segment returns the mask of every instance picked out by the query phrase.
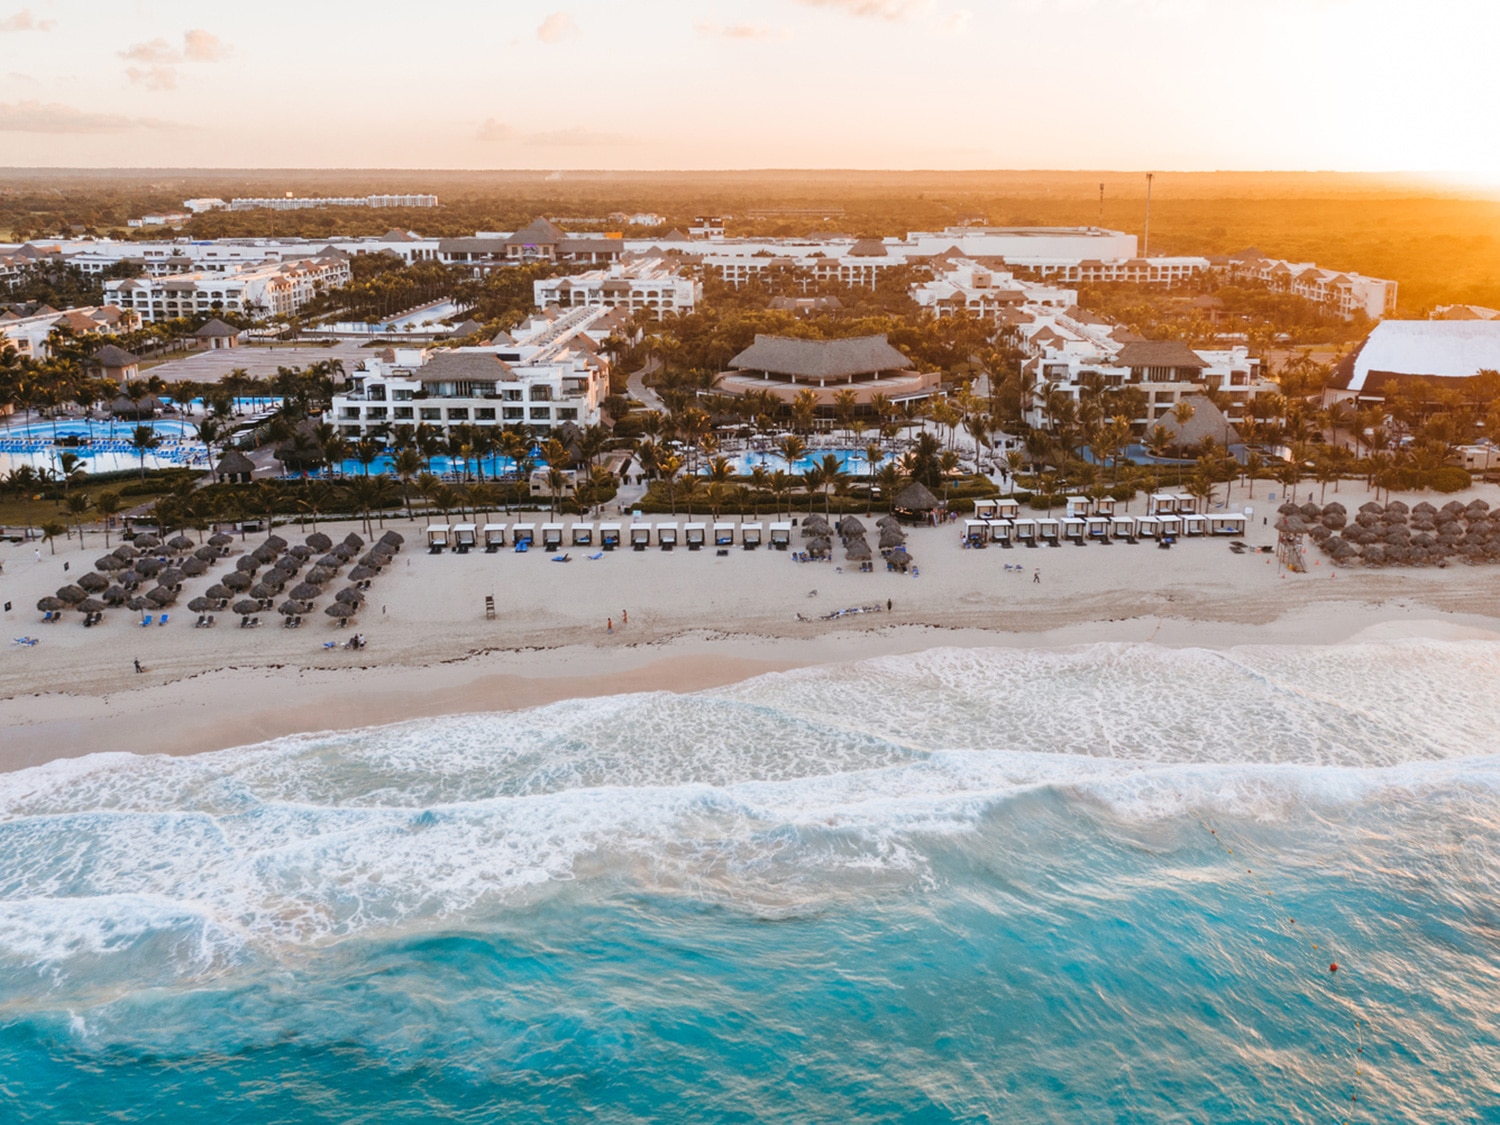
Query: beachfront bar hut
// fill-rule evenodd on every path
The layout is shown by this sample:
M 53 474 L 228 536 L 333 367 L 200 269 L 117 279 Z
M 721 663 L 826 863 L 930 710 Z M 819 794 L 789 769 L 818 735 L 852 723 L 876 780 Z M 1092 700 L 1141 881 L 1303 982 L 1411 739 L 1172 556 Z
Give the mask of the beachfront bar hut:
M 974 518 L 983 520 L 998 518 L 998 499 L 976 499 L 974 503 Z
M 564 541 L 564 525 L 556 522 L 547 522 L 541 526 L 541 542 L 544 550 L 552 550 L 560 548 Z
M 635 522 L 631 524 L 629 531 L 629 541 L 633 550 L 644 551 L 653 543 L 653 526 L 648 523 Z
M 453 541 L 456 551 L 461 554 L 466 553 L 477 545 L 477 529 L 475 524 L 466 522 L 453 525 Z
M 1165 537 L 1174 537 L 1180 535 L 1182 531 L 1182 517 L 1175 514 L 1163 514 L 1157 517 L 1161 527 L 1161 535 Z
M 707 540 L 707 524 L 699 522 L 689 522 L 683 526 L 684 543 L 690 551 L 701 550 Z
M 995 518 L 986 521 L 987 528 L 991 542 L 998 544 L 1005 548 L 1011 548 L 1013 544 L 1014 524 L 1011 520 Z
M 502 523 L 486 523 L 481 531 L 486 552 L 494 553 L 504 546 L 506 525 Z
M 216 480 L 220 483 L 250 483 L 254 470 L 254 464 L 247 455 L 236 449 L 230 448 L 222 455 L 214 471 Z
M 726 522 L 716 522 L 713 526 L 713 538 L 715 546 L 720 548 L 732 546 L 735 538 L 735 529 L 734 524 Z
M 679 526 L 674 520 L 657 524 L 656 531 L 658 546 L 664 551 L 670 551 L 678 545 L 679 539 Z
M 1209 529 L 1208 533 L 1215 536 L 1224 535 L 1233 535 L 1240 536 L 1247 533 L 1248 525 L 1248 517 L 1238 513 L 1220 513 L 1208 516 Z
M 1036 519 L 1028 517 L 1014 519 L 1013 524 L 1015 541 L 1019 544 L 1029 547 L 1035 547 L 1038 543 L 1038 528 Z
M 1088 539 L 1109 543 L 1111 530 L 1111 516 L 1095 514 L 1086 518 L 1087 530 Z
M 1086 518 L 1075 516 L 1067 516 L 1060 520 L 1063 538 L 1078 545 L 1082 545 L 1086 542 L 1088 531 L 1088 523 Z
M 769 524 L 769 543 L 772 548 L 785 551 L 790 547 L 792 530 L 790 521 L 776 521 Z
M 1056 518 L 1047 517 L 1037 520 L 1037 538 L 1040 543 L 1049 546 L 1059 546 L 1061 541 L 1061 530 L 1060 523 Z
M 622 525 L 617 522 L 604 522 L 599 525 L 600 546 L 607 551 L 612 551 L 621 545 L 622 537 Z
M 445 524 L 432 524 L 426 528 L 426 539 L 430 554 L 439 554 L 450 545 L 450 527 Z
M 1161 522 L 1160 517 L 1153 515 L 1147 515 L 1136 518 L 1136 534 L 1138 538 L 1155 539 L 1161 535 Z
M 1208 517 L 1200 514 L 1186 514 L 1181 517 L 1184 535 L 1191 537 L 1200 537 L 1206 534 L 1208 530 Z
M 1110 518 L 1110 532 L 1112 537 L 1118 539 L 1125 539 L 1127 543 L 1134 543 L 1136 539 L 1136 519 L 1128 515 L 1115 515 Z
M 528 548 L 535 540 L 536 524 L 527 522 L 518 522 L 511 528 L 511 537 L 513 546 L 519 550 L 524 547 Z
M 574 524 L 571 529 L 570 543 L 574 546 L 584 547 L 593 545 L 595 532 L 594 525 L 589 522 L 580 522 Z
M 904 521 L 923 523 L 928 521 L 932 513 L 942 506 L 932 492 L 919 482 L 913 482 L 896 494 L 893 500 L 893 514 Z
M 1091 513 L 1092 505 L 1089 497 L 1080 495 L 1066 497 L 1066 517 L 1075 518 L 1085 517 Z
M 1149 494 L 1147 502 L 1147 515 L 1156 516 L 1175 514 L 1177 509 L 1177 502 L 1175 494 L 1161 492 Z
M 749 522 L 741 525 L 740 530 L 741 542 L 744 550 L 755 550 L 763 543 L 763 525 L 759 522 Z
M 963 542 L 966 546 L 973 548 L 984 548 L 987 544 L 989 536 L 989 528 L 986 520 L 980 519 L 964 519 Z

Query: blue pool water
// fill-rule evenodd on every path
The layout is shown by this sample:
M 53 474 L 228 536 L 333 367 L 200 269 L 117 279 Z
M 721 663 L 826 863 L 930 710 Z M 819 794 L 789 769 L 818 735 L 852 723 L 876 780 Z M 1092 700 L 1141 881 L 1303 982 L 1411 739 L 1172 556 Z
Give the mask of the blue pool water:
M 871 467 L 863 449 L 841 448 L 837 449 L 817 449 L 791 462 L 777 452 L 761 451 L 737 455 L 729 458 L 737 474 L 748 474 L 755 466 L 763 466 L 768 472 L 783 471 L 800 474 L 817 465 L 821 465 L 824 457 L 831 454 L 837 459 L 840 471 L 858 477 L 871 475 Z M 876 467 L 890 463 L 892 457 L 888 454 Z
M 1406 642 L 1329 648 L 1245 648 L 1223 653 L 1113 644 L 1060 652 L 946 650 L 765 677 L 697 696 L 639 695 L 297 738 L 191 758 L 112 754 L 0 776 L 0 1116 L 9 1121 L 960 1122 L 1492 1122 L 1500 1101 L 1500 757 L 1500 645 Z

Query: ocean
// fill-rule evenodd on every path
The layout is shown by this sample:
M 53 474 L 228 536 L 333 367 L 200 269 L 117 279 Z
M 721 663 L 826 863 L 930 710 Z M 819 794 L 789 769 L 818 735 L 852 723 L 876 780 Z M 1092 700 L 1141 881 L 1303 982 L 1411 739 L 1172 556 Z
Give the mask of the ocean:
M 1500 1121 L 1500 645 L 1409 640 L 1333 647 L 1246 647 L 1223 652 L 1112 644 L 1057 651 L 947 649 L 774 675 L 695 695 L 644 694 L 307 736 L 188 758 L 104 754 L 0 776 L 0 1120 L 8 1122 L 1422 1122 Z

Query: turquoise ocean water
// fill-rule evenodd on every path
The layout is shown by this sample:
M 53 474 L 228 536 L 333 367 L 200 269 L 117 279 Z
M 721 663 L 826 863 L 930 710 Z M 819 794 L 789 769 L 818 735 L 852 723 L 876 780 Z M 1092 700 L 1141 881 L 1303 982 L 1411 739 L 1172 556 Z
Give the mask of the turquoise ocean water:
M 105 754 L 0 777 L 0 1119 L 9 1122 L 654 1122 L 1471 1122 L 1500 1120 L 1500 691 L 1500 646 L 1476 642 L 1405 642 L 1328 648 L 1244 648 L 1225 653 L 1113 645 L 1058 652 L 946 650 L 778 675 L 695 696 L 641 695 L 291 739 L 188 759 Z

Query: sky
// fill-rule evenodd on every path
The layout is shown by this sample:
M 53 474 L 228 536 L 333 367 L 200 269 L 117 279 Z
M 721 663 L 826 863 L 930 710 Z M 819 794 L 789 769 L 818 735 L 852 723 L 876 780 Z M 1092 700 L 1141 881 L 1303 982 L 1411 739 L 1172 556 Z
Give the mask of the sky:
M 1500 5 L 1473 0 L 572 0 L 261 0 L 233 5 L 163 0 L 0 0 L 0 163 L 11 166 L 712 169 L 716 168 L 1310 170 L 1447 172 L 1500 183 L 1500 148 L 1489 141 L 1500 100 L 1492 72 Z

